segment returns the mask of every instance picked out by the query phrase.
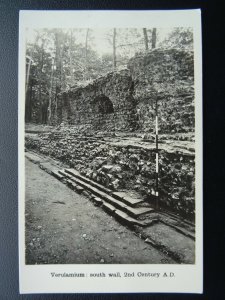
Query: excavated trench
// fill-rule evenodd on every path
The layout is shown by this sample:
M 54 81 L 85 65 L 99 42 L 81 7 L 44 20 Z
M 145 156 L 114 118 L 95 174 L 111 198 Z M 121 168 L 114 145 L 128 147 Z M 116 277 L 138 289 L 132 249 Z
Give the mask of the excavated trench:
M 116 220 L 128 227 L 147 243 L 159 250 L 170 257 L 178 263 L 194 263 L 194 253 L 195 235 L 194 224 L 186 221 L 182 218 L 155 210 L 151 205 L 141 206 L 144 201 L 141 197 L 137 198 L 137 194 L 130 192 L 132 191 L 115 192 L 83 176 L 77 171 L 66 166 L 60 162 L 38 154 L 28 151 L 25 156 L 32 162 L 39 165 L 39 167 L 55 177 L 77 193 L 87 197 L 94 205 L 102 209 Z M 54 203 L 66 204 L 64 201 L 54 201 Z

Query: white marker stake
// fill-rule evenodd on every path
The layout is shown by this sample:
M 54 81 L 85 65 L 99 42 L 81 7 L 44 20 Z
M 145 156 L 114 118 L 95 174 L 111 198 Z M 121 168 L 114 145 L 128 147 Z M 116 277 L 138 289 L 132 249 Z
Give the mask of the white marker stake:
M 158 153 L 156 153 L 156 172 L 157 174 L 159 170 L 158 169 L 159 165 L 158 167 Z
M 156 194 L 155 192 L 156 200 L 156 208 L 157 210 L 159 205 L 158 201 L 159 203 L 158 197 L 159 193 L 158 195 L 158 176 L 159 168 L 158 151 L 158 100 L 156 95 L 156 100 L 155 117 L 156 115 L 155 120 L 155 125 L 156 139 L 155 137 L 156 141 Z

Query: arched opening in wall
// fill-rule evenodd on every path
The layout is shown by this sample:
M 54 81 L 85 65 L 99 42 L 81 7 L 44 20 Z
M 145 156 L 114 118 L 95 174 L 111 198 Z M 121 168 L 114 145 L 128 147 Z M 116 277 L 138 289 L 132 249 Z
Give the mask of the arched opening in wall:
M 98 114 L 109 114 L 114 113 L 114 111 L 113 104 L 109 98 L 104 95 L 100 95 L 96 97 L 93 102 L 94 106 L 94 112 Z
M 93 127 L 97 130 L 103 130 L 110 131 L 114 130 L 115 126 L 114 121 L 115 123 L 114 116 L 114 109 L 112 101 L 106 96 L 102 94 L 94 98 L 93 103 L 93 114 L 94 118 L 92 120 Z

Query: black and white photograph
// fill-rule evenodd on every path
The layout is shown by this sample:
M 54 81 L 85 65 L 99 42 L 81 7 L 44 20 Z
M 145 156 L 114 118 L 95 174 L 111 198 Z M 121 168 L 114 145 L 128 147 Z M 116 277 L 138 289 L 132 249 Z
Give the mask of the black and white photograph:
M 115 21 L 101 23 L 96 12 L 86 13 L 87 23 L 81 11 L 81 24 L 61 21 L 44 14 L 42 23 L 42 15 L 34 14 L 32 23 L 32 12 L 23 12 L 30 22 L 24 21 L 20 34 L 20 71 L 23 76 L 19 84 L 20 92 L 19 100 L 21 124 L 20 155 L 21 184 L 20 203 L 20 254 L 21 278 L 25 269 L 46 268 L 50 280 L 81 280 L 98 281 L 93 290 L 100 284 L 127 280 L 132 285 L 136 280 L 145 282 L 147 291 L 152 289 L 146 282 L 153 281 L 158 290 L 163 281 L 167 281 L 164 288 L 168 290 L 169 281 L 173 281 L 172 290 L 176 290 L 176 280 L 183 281 L 177 270 L 194 270 L 199 276 L 199 284 L 191 282 L 186 287 L 201 290 L 201 232 L 202 228 L 201 209 L 201 71 L 199 32 L 196 28 L 196 22 L 191 20 L 191 12 L 185 14 L 187 22 L 174 18 L 171 11 L 169 20 L 147 17 L 138 12 L 137 21 L 129 17 L 130 12 L 123 12 Z M 62 12 L 64 20 L 71 20 L 72 11 L 69 16 Z M 194 19 L 200 16 L 193 11 Z M 107 21 L 109 12 L 103 16 Z

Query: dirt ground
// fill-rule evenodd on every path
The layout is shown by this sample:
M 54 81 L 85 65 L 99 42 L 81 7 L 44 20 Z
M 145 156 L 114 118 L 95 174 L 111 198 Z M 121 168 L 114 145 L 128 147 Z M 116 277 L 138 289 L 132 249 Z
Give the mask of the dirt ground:
M 81 263 L 98 264 L 105 263 L 110 264 L 145 263 L 154 264 L 167 263 L 171 264 L 175 263 L 172 259 L 159 251 L 139 238 L 129 229 L 119 223 L 100 208 L 95 206 L 89 199 L 72 191 L 65 185 L 53 177 L 42 170 L 36 165 L 26 159 L 26 203 L 25 207 L 26 233 L 26 264 L 70 264 Z

